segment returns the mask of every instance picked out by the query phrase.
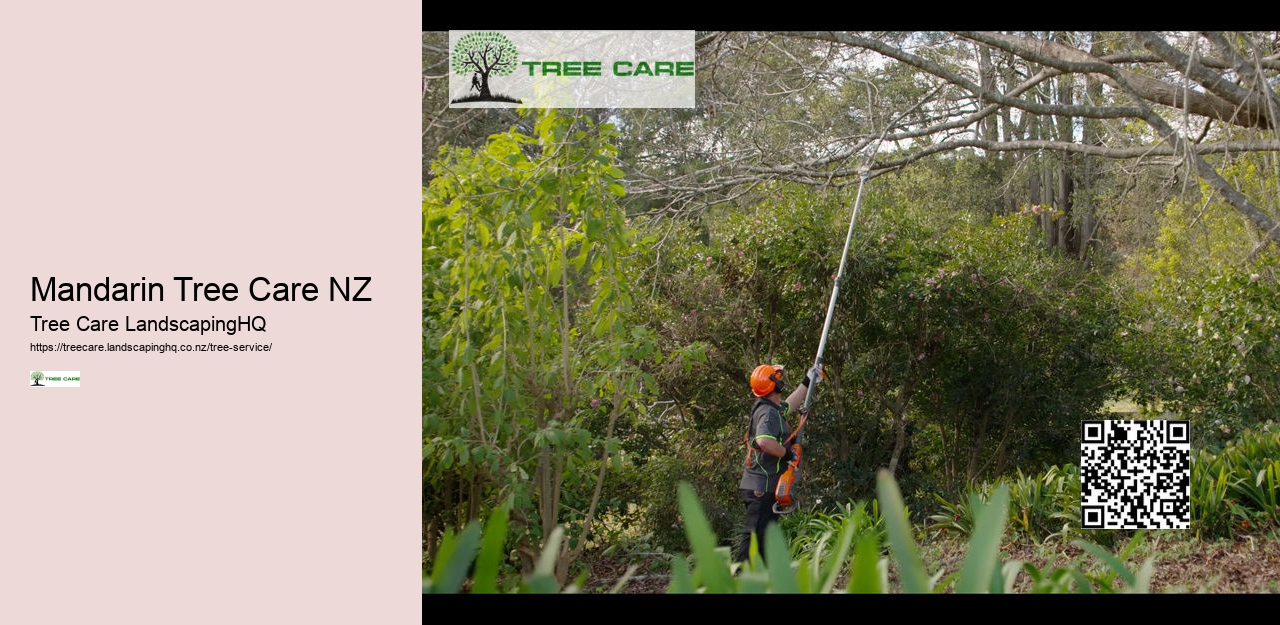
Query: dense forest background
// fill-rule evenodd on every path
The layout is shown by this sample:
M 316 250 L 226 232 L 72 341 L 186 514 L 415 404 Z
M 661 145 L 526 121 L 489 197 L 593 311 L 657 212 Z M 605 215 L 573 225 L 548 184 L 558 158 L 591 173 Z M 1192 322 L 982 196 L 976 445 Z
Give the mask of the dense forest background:
M 450 109 L 448 33 L 423 32 L 423 550 L 429 565 L 444 533 L 501 507 L 509 510 L 513 559 L 530 570 L 547 536 L 561 526 L 560 578 L 585 552 L 613 547 L 667 551 L 688 549 L 676 495 L 679 482 L 690 482 L 718 537 L 730 541 L 743 514 L 736 495 L 750 395 L 746 375 L 759 363 L 783 363 L 800 372 L 812 364 L 856 196 L 863 194 L 810 421 L 800 499 L 811 510 L 836 510 L 847 502 L 874 499 L 876 471 L 885 468 L 896 478 L 908 508 L 921 519 L 981 482 L 1079 462 L 1081 420 L 1119 417 L 1189 419 L 1194 449 L 1217 453 L 1274 419 L 1280 397 L 1280 256 L 1280 144 L 1275 129 L 1280 117 L 1280 33 L 1051 32 L 698 32 L 697 109 L 550 110 Z

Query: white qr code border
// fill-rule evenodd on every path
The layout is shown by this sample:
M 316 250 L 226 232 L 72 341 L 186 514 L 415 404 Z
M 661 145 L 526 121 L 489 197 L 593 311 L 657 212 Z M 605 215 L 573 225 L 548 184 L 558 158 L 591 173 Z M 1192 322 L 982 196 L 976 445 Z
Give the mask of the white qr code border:
M 1080 525 L 1082 529 L 1190 529 L 1190 426 L 1188 420 L 1137 420 L 1116 419 L 1081 421 L 1081 478 Z

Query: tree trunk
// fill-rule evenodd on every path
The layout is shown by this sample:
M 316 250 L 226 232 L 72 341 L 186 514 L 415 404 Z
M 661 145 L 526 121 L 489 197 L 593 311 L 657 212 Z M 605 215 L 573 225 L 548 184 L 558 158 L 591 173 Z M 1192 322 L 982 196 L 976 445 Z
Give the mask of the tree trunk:
M 480 509 L 482 492 L 482 482 L 473 475 L 470 479 L 470 488 L 469 492 L 468 519 L 472 521 L 480 519 Z
M 454 478 L 452 474 L 446 474 L 444 478 L 443 491 L 444 491 L 443 502 L 444 502 L 442 512 L 449 515 L 455 509 L 456 503 L 454 488 Z M 453 521 L 454 527 L 461 527 L 460 519 L 454 517 Z
M 981 83 L 983 88 L 992 92 L 997 91 L 995 76 L 995 70 L 992 63 L 990 50 L 989 46 L 979 46 L 978 64 Z M 997 141 L 999 136 L 998 115 L 989 115 L 980 121 L 980 134 L 989 141 Z M 985 106 L 988 102 L 980 101 L 980 106 Z
M 1055 189 L 1054 172 L 1052 168 L 1042 163 L 1041 175 L 1042 179 L 1043 199 L 1042 208 L 1049 209 L 1055 206 Z M 1051 248 L 1055 246 L 1057 237 L 1055 228 L 1057 224 L 1049 212 L 1041 212 L 1040 219 L 1044 234 L 1044 240 L 1046 247 Z
M 1075 194 L 1074 206 L 1080 216 L 1080 227 L 1077 250 L 1077 258 L 1082 261 L 1086 261 L 1089 255 L 1096 227 L 1096 206 L 1094 201 L 1099 177 L 1099 167 L 1096 157 L 1081 155 L 1080 160 L 1081 165 L 1079 193 Z M 1102 121 L 1094 118 L 1087 118 L 1083 120 L 1082 143 L 1095 146 L 1102 146 Z M 1093 74 L 1086 76 L 1086 100 L 1090 103 L 1100 103 L 1103 98 L 1103 83 Z M 1098 56 L 1104 52 L 1101 46 L 1101 33 L 1094 31 L 1091 35 L 1091 54 Z
M 423 535 L 425 559 L 428 561 L 434 561 L 438 546 L 438 542 L 436 539 L 436 528 L 439 520 L 433 516 L 429 516 L 424 519 L 423 526 Z
M 905 416 L 902 412 L 895 417 L 895 423 L 894 428 L 895 432 L 894 445 L 889 465 L 889 471 L 895 478 L 898 477 L 898 467 L 900 458 L 904 452 L 906 443 L 905 434 Z
M 1056 220 L 1057 247 L 1064 255 L 1071 254 L 1075 236 L 1073 224 L 1073 207 L 1071 195 L 1072 188 L 1070 155 L 1064 152 L 1060 156 L 1058 176 L 1058 205 L 1060 213 Z
M 1075 237 L 1073 221 L 1071 192 L 1072 164 L 1069 153 L 1061 152 L 1058 161 L 1058 176 L 1057 201 L 1058 217 L 1055 221 L 1055 246 L 1065 255 L 1071 254 L 1073 242 Z M 1064 73 L 1056 79 L 1056 103 L 1065 107 L 1074 105 L 1074 74 Z M 1058 115 L 1056 121 L 1056 136 L 1058 142 L 1069 143 L 1074 142 L 1074 118 L 1069 115 Z M 1069 43 L 1065 33 L 1060 32 L 1055 34 L 1053 40 L 1065 44 Z
M 904 385 L 900 388 L 897 396 L 892 403 L 893 423 L 892 428 L 895 434 L 894 444 L 888 467 L 890 473 L 896 475 L 897 465 L 905 444 L 905 414 L 909 406 L 910 398 L 913 391 L 913 381 L 910 377 Z
M 984 411 L 982 417 L 977 426 L 977 431 L 970 449 L 968 461 L 968 466 L 966 470 L 966 480 L 972 482 L 976 479 L 986 434 L 989 420 L 989 412 Z
M 950 424 L 944 420 L 940 420 L 938 424 L 941 448 L 945 453 L 944 459 L 942 463 L 945 489 L 950 492 L 952 485 L 953 461 L 954 454 L 950 452 L 953 444 L 948 436 L 947 426 Z

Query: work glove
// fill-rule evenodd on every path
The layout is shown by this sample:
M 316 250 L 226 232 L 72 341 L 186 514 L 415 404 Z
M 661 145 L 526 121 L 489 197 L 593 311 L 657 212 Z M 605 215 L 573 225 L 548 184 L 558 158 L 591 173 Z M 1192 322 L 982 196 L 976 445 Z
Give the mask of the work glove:
M 786 452 L 780 459 L 784 465 L 788 465 L 791 462 L 796 459 L 795 450 L 795 446 L 791 445 L 786 448 Z
M 820 381 L 821 383 L 824 374 L 821 365 L 816 365 L 807 372 L 803 382 L 808 389 L 813 389 Z

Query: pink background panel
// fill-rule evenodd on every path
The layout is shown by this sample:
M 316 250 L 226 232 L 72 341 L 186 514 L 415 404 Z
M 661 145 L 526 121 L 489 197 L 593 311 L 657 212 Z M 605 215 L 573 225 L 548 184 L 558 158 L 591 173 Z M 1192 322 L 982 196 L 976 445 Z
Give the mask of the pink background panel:
M 0 78 L 3 82 L 0 188 L 0 510 L 0 623 L 420 623 L 420 6 L 406 3 L 224 2 L 213 5 L 130 0 L 122 3 L 10 3 L 0 24 Z M 77 317 L 193 319 L 261 315 L 267 319 L 266 333 L 38 333 L 31 330 L 30 314 L 73 320 Z M 157 280 L 165 285 L 165 302 L 31 302 L 31 278 L 77 282 Z M 30 342 L 272 343 L 270 353 L 35 353 Z M 255 302 L 248 297 L 249 282 L 256 277 L 318 284 L 322 297 L 314 302 Z M 237 302 L 181 302 L 173 276 L 239 285 Z M 328 302 L 328 276 L 371 276 L 367 303 Z M 81 388 L 30 389 L 25 376 L 32 369 L 81 370 Z

